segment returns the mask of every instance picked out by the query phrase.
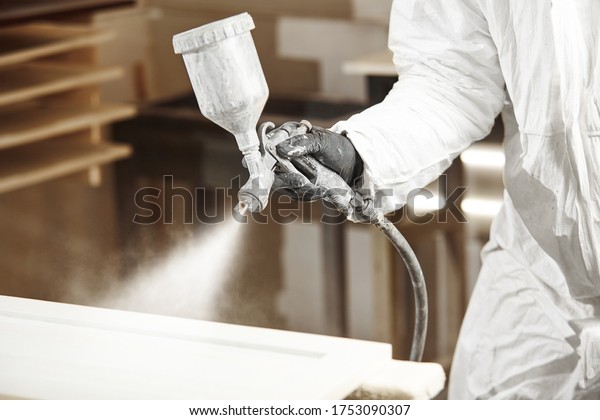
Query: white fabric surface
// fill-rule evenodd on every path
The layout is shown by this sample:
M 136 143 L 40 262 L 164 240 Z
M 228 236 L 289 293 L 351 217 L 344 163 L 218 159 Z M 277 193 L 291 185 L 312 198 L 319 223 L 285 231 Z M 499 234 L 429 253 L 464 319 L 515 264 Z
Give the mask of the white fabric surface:
M 505 204 L 492 229 L 491 240 L 484 253 L 483 268 L 461 331 L 450 382 L 450 398 L 600 398 L 600 0 L 395 0 L 392 10 L 389 42 L 400 78 L 385 101 L 333 127 L 338 132 L 346 131 L 365 163 L 364 188 L 383 195 L 382 205 L 386 211 L 401 206 L 412 189 L 422 187 L 436 178 L 462 150 L 488 134 L 497 115 L 502 109 L 506 132 Z

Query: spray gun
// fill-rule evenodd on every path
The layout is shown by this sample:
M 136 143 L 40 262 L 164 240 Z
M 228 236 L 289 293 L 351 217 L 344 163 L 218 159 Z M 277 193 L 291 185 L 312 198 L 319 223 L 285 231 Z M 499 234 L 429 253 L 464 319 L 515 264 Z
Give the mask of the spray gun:
M 279 143 L 291 137 L 309 132 L 313 127 L 306 121 L 285 123 L 277 129 L 273 123 L 262 123 L 258 134 L 255 129 L 269 94 L 267 85 L 250 31 L 255 27 L 251 15 L 244 13 L 178 34 L 172 38 L 175 52 L 183 55 L 184 62 L 202 114 L 207 118 L 233 134 L 244 157 L 243 164 L 249 171 L 249 179 L 239 191 L 236 209 L 240 214 L 262 211 L 267 205 L 274 178 L 274 170 L 294 172 L 323 191 L 323 198 L 331 203 L 346 217 L 375 225 L 386 235 L 403 258 L 413 285 L 416 313 L 412 347 L 410 356 L 411 360 L 421 360 L 424 347 L 427 327 L 427 293 L 422 271 L 414 253 L 405 239 L 396 228 L 373 204 L 372 200 L 355 191 L 337 174 L 309 155 L 296 158 L 292 162 L 289 158 L 279 156 L 276 147 Z

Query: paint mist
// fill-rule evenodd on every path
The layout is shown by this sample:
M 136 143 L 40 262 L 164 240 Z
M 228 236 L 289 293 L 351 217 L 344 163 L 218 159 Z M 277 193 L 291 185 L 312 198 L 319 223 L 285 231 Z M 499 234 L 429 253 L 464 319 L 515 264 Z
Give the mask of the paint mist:
M 114 286 L 94 305 L 108 308 L 211 320 L 217 319 L 218 302 L 230 278 L 243 243 L 244 226 L 234 220 L 228 220 L 219 225 L 207 227 L 207 231 L 195 238 L 175 248 L 158 261 L 137 270 L 135 274 Z

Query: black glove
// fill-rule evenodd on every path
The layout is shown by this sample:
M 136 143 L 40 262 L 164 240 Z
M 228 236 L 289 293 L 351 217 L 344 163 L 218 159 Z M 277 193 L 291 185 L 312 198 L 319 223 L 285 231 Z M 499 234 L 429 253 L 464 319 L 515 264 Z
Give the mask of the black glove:
M 363 174 L 363 164 L 362 160 L 352 144 L 346 136 L 318 127 L 313 127 L 309 133 L 296 136 L 286 140 L 277 145 L 277 151 L 279 155 L 289 157 L 293 163 L 293 158 L 309 154 L 326 166 L 340 175 L 348 185 L 353 186 L 358 178 Z M 322 192 L 307 180 L 293 173 L 277 173 L 274 187 L 278 189 L 283 188 L 294 193 L 294 197 L 306 201 L 321 198 Z M 303 170 L 298 166 L 299 171 Z

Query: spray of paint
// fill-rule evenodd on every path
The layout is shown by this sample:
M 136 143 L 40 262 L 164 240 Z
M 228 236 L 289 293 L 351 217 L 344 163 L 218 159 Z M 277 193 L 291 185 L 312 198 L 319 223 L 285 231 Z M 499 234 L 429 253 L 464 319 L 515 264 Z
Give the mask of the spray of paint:
M 140 269 L 130 278 L 113 287 L 95 306 L 134 311 L 156 313 L 175 316 L 180 316 L 210 320 L 215 319 L 217 315 L 217 303 L 220 295 L 231 276 L 232 266 L 236 261 L 244 225 L 230 220 L 217 226 L 209 227 L 207 232 L 176 248 L 159 261 L 155 261 L 151 266 Z

